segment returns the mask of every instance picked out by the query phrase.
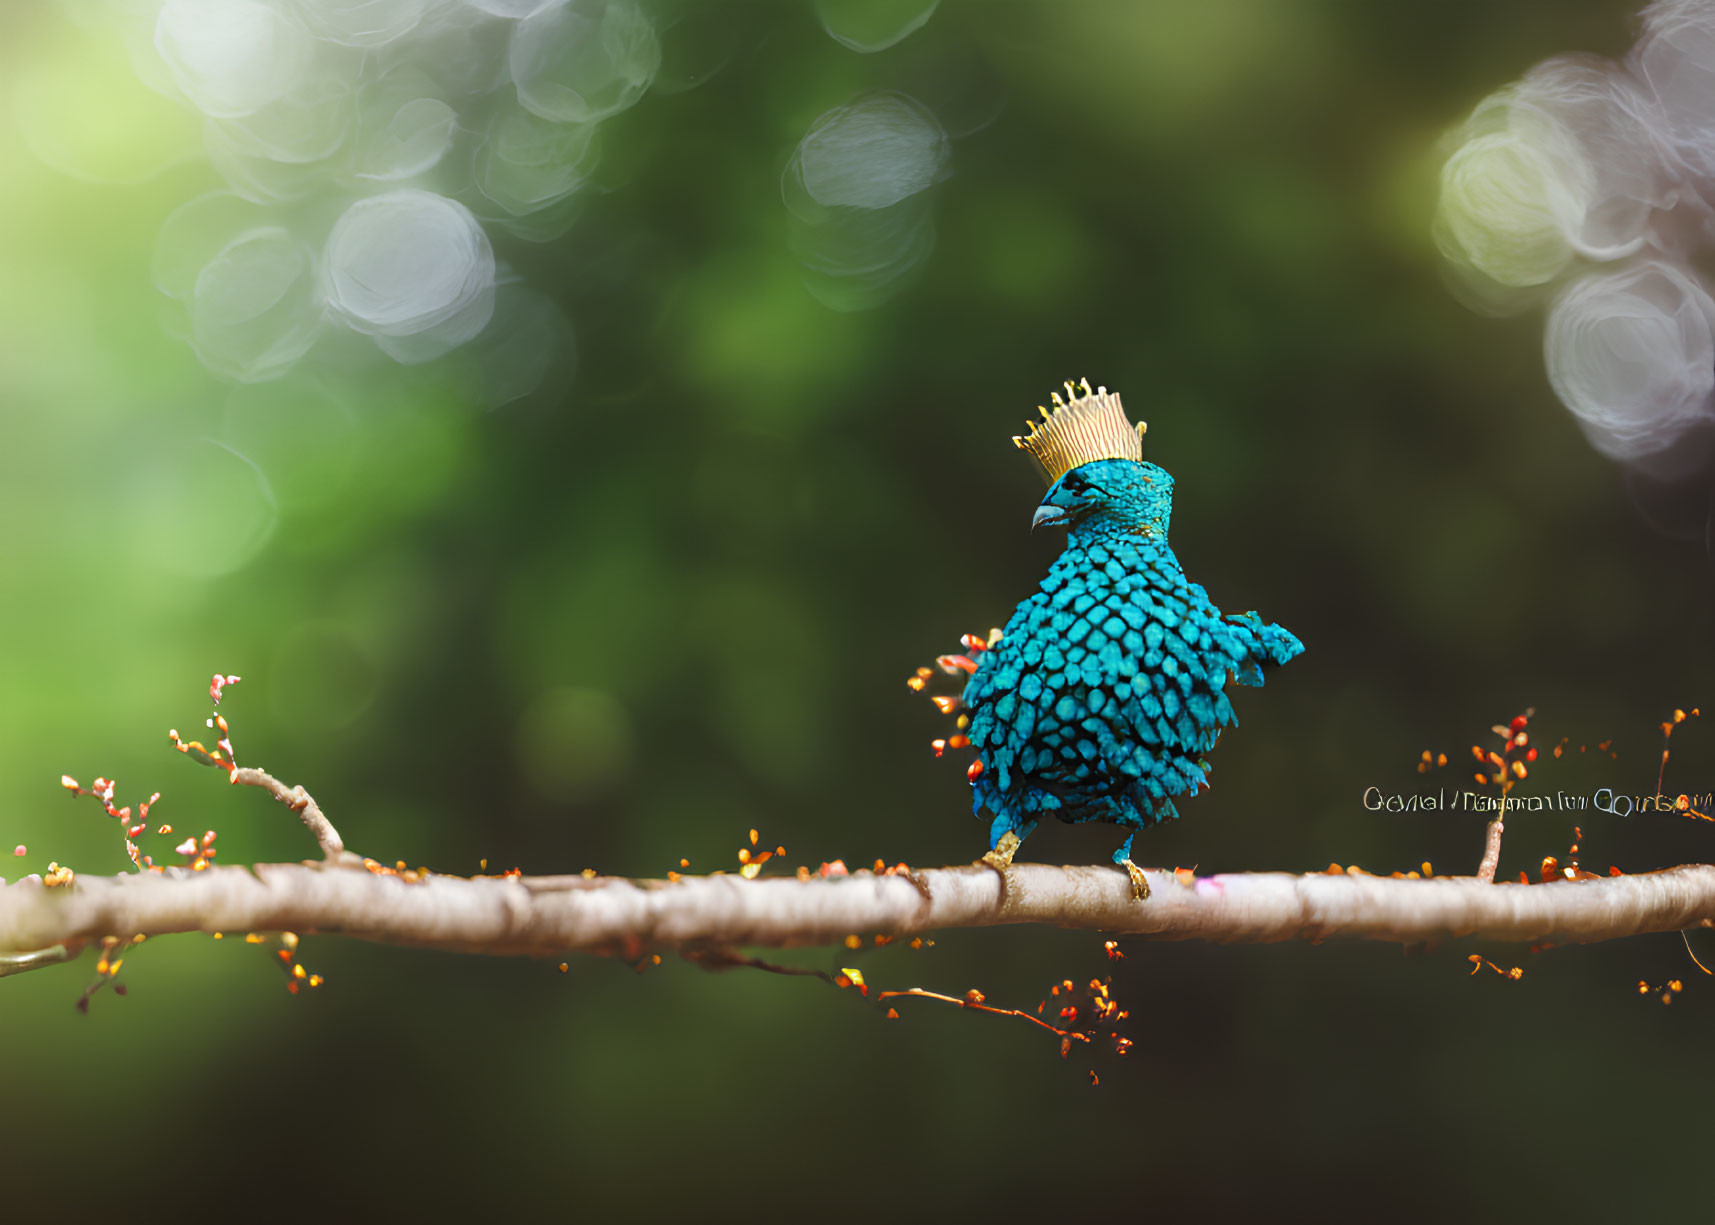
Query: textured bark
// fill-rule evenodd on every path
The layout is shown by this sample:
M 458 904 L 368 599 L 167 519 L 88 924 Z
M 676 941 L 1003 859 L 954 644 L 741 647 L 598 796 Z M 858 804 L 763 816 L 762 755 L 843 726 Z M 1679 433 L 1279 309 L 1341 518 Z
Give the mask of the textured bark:
M 1033 923 L 1154 938 L 1254 942 L 1345 937 L 1408 943 L 1452 937 L 1529 942 L 1587 942 L 1715 924 L 1715 866 L 1699 865 L 1626 876 L 1531 885 L 1486 883 L 1472 877 L 1418 880 L 1356 875 L 1249 873 L 1189 878 L 1151 871 L 1152 897 L 1135 902 L 1127 874 L 1111 866 L 1012 865 L 1008 881 L 989 867 L 965 866 L 891 876 L 861 872 L 829 879 L 686 877 L 674 882 L 606 877 L 430 877 L 417 883 L 372 872 L 345 856 L 338 861 L 78 878 L 70 886 L 48 887 L 33 878 L 0 889 L 0 951 L 16 954 L 63 944 L 70 951 L 97 937 L 196 931 L 334 933 L 378 942 L 496 955 L 556 956 L 578 951 L 634 955 L 652 949 L 721 946 L 783 947 L 834 944 L 850 933 L 899 935 L 953 928 Z

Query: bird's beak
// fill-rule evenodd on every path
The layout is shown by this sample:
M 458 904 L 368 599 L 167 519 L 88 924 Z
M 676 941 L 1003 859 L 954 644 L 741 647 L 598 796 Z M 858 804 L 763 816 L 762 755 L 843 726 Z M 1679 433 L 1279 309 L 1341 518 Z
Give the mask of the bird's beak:
M 1033 516 L 1031 526 L 1032 530 L 1045 525 L 1053 525 L 1063 521 L 1068 517 L 1068 513 L 1065 509 L 1053 505 L 1045 504 L 1038 507 Z

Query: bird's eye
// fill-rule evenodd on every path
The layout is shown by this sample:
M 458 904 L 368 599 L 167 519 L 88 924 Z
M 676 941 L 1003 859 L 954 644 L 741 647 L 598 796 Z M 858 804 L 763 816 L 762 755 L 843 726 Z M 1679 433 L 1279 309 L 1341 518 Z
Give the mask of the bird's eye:
M 1082 478 L 1072 473 L 1065 478 L 1064 487 L 1067 492 L 1075 495 L 1084 492 L 1087 488 L 1087 482 Z

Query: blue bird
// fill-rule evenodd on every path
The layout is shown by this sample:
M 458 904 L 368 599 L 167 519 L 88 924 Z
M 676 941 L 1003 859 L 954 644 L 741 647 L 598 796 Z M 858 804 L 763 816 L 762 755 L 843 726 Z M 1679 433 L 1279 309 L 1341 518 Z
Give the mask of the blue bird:
M 1069 823 L 1103 820 L 1131 832 L 1112 858 L 1130 873 L 1136 898 L 1148 897 L 1147 880 L 1129 855 L 1136 830 L 1178 816 L 1173 800 L 1208 786 L 1206 754 L 1236 717 L 1226 691 L 1229 682 L 1261 686 L 1263 667 L 1285 663 L 1304 650 L 1298 638 L 1279 625 L 1264 623 L 1256 613 L 1222 614 L 1199 585 L 1188 581 L 1168 542 L 1174 479 L 1160 467 L 1141 459 L 1142 423 L 1133 431 L 1117 396 L 1083 383 L 1068 390 L 1016 444 L 1035 458 L 1051 485 L 1031 525 L 1066 527 L 1069 539 L 1036 592 L 1019 604 L 996 642 L 982 652 L 962 695 L 977 763 L 972 766 L 973 812 L 992 814 L 989 863 L 1006 874 L 1019 844 L 1047 814 Z

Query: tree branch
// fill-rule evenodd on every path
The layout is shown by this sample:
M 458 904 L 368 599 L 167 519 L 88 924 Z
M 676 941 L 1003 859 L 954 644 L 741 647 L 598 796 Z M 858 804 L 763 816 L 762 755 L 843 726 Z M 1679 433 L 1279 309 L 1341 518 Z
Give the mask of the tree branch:
M 1530 885 L 1485 883 L 1475 878 L 1407 879 L 1361 875 L 1253 873 L 1200 877 L 1151 871 L 1152 897 L 1135 902 L 1127 874 L 1113 867 L 1013 864 L 1005 890 L 999 873 L 983 865 L 929 870 L 907 877 L 860 872 L 828 879 L 685 877 L 673 882 L 605 877 L 401 877 L 338 864 L 306 862 L 77 879 L 57 888 L 31 878 L 0 889 L 0 949 L 76 948 L 100 937 L 197 931 L 335 933 L 378 942 L 496 955 L 556 956 L 575 951 L 634 956 L 653 948 L 834 945 L 850 933 L 900 935 L 952 928 L 1034 923 L 1168 939 L 1257 942 L 1343 937 L 1410 943 L 1458 936 L 1497 941 L 1587 942 L 1715 924 L 1715 866 L 1695 865 L 1636 875 Z

